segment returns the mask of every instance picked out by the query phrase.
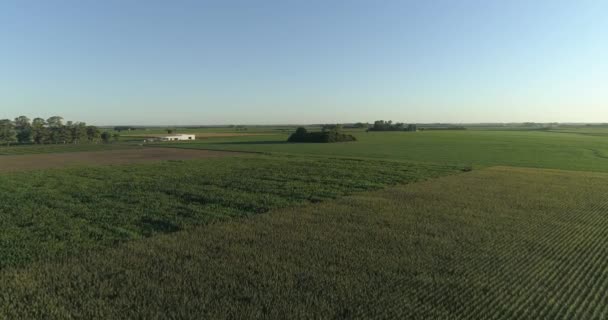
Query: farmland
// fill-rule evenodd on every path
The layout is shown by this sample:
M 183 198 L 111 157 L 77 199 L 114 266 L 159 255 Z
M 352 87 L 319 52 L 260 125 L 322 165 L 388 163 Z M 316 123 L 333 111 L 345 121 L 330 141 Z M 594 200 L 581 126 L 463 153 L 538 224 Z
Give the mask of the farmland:
M 0 146 L 0 156 L 13 155 L 42 154 L 47 153 L 83 152 L 88 151 L 102 151 L 131 148 L 130 146 L 121 144 L 84 144 L 80 145 L 68 144 L 51 144 L 47 145 L 29 145 L 5 147 L 6 146 Z
M 85 152 L 74 150 L 57 153 L 52 153 L 0 156 L 0 172 L 7 172 L 57 168 L 90 166 L 101 165 L 112 165 L 138 163 L 155 162 L 166 160 L 176 160 L 199 159 L 230 156 L 238 156 L 240 153 L 215 151 L 157 148 L 149 148 L 134 147 L 130 148 L 116 148 L 103 151 Z
M 497 167 L 376 191 L 355 194 L 319 204 L 276 210 L 244 220 L 231 220 L 149 239 L 132 241 L 128 245 L 0 274 L 4 288 L 0 301 L 6 306 L 0 310 L 8 317 L 35 317 L 42 314 L 54 317 L 152 318 L 161 313 L 168 318 L 256 318 L 342 318 L 567 319 L 600 319 L 608 310 L 603 292 L 606 286 L 606 242 L 608 174 Z
M 591 319 L 604 317 L 608 310 L 603 292 L 606 286 L 608 207 L 608 142 L 596 129 L 568 128 L 568 132 L 528 130 L 482 131 L 369 132 L 350 130 L 359 141 L 333 144 L 286 144 L 287 133 L 259 132 L 263 135 L 210 137 L 192 142 L 157 143 L 141 146 L 127 142 L 95 145 L 23 146 L 5 148 L 0 162 L 6 172 L 10 159 L 13 166 L 35 159 L 46 165 L 56 159 L 57 166 L 22 167 L 0 175 L 0 318 L 158 318 L 291 318 L 536 319 Z
M 0 320 L 144 319 L 157 320 L 273 319 L 348 320 L 360 319 L 449 320 L 608 320 L 608 41 L 608 1 L 421 1 L 166 1 L 0 0 L 0 271 Z
M 403 132 L 355 132 L 358 142 L 341 144 L 310 144 L 302 145 L 287 143 L 284 135 L 207 139 L 193 143 L 175 144 L 176 147 L 205 149 L 272 152 L 338 157 L 349 157 L 365 159 L 388 159 L 398 161 L 412 161 L 469 165 L 475 165 L 479 167 L 501 165 L 572 170 L 608 172 L 608 140 L 602 136 L 573 133 L 563 133 L 539 131 L 461 131 L 439 132 L 430 131 L 413 133 Z
M 430 165 L 425 166 L 381 162 L 337 161 L 318 159 L 294 159 L 282 157 L 228 157 L 186 161 L 167 161 L 159 163 L 108 167 L 90 167 L 17 173 L 0 175 L 0 205 L 2 234 L 0 234 L 0 267 L 20 266 L 39 259 L 77 253 L 81 250 L 103 247 L 164 232 L 174 232 L 190 227 L 233 216 L 244 216 L 265 212 L 274 208 L 317 202 L 338 197 L 352 192 L 377 189 L 389 184 L 404 183 L 457 171 L 458 168 Z

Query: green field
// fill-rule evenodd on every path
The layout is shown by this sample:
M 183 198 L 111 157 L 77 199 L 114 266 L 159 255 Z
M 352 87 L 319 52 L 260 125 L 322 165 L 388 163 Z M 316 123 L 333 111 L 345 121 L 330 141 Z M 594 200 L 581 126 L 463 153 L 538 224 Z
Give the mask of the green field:
M 608 223 L 608 175 L 602 174 L 523 169 L 493 168 L 378 191 L 362 193 L 319 204 L 277 210 L 245 220 L 232 220 L 150 239 L 133 241 L 128 245 L 0 274 L 3 287 L 0 312 L 8 318 L 33 318 L 43 315 L 55 318 L 154 318 L 161 314 L 167 318 L 326 318 L 497 319 L 601 319 L 608 311 L 604 293 L 608 280 L 606 272 L 608 239 L 605 230 Z
M 608 127 L 607 126 L 603 127 L 565 127 L 548 130 L 551 132 L 561 133 L 578 134 L 591 136 L 604 137 L 608 137 Z
M 602 319 L 608 315 L 608 302 L 605 297 L 608 236 L 608 141 L 599 128 L 574 128 L 556 130 L 377 132 L 350 131 L 360 138 L 358 142 L 326 144 L 286 144 L 287 133 L 206 139 L 180 143 L 153 143 L 149 146 L 244 151 L 240 156 L 139 164 L 40 170 L 0 174 L 0 319 L 133 318 L 189 318 L 450 319 Z M 80 145 L 6 147 L 3 154 L 26 154 L 79 151 Z M 128 142 L 109 145 L 86 145 L 102 152 L 107 148 L 130 148 Z
M 574 134 L 534 131 L 429 131 L 416 133 L 404 132 L 360 132 L 354 133 L 359 141 L 355 143 L 331 144 L 295 144 L 286 142 L 287 135 L 221 138 L 208 139 L 189 143 L 173 144 L 177 147 L 223 150 L 236 150 L 343 157 L 398 160 L 482 166 L 507 165 L 513 166 L 608 172 L 608 137 Z
M 245 216 L 265 212 L 274 208 L 301 205 L 339 197 L 353 192 L 377 189 L 386 185 L 409 182 L 457 171 L 456 167 L 368 161 L 339 160 L 275 157 L 229 157 L 194 161 L 167 161 L 158 164 L 79 168 L 30 172 L 0 175 L 0 268 L 26 265 L 39 259 L 74 254 L 78 254 L 81 250 L 111 246 L 123 242 L 162 233 L 173 232 L 233 216 Z

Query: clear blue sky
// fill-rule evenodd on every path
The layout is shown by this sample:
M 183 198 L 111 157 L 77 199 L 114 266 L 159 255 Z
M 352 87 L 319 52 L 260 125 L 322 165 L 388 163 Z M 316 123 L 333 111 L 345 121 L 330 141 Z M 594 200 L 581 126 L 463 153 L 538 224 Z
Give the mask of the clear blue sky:
M 5 0 L 0 2 L 0 118 L 13 118 L 21 114 L 47 117 L 55 114 L 95 124 L 129 124 L 326 123 L 389 119 L 408 122 L 478 122 L 553 121 L 608 122 L 608 1 L 568 0 L 391 1 L 285 0 L 278 1 L 82 0 Z

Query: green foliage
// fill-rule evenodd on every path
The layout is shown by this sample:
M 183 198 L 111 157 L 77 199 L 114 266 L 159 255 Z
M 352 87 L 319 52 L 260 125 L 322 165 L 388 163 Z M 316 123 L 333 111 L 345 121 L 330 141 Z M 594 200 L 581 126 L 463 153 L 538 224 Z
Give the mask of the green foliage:
M 106 132 L 101 133 L 101 140 L 105 143 L 109 143 L 112 137 L 112 134 L 110 132 L 104 131 Z
M 417 126 L 416 124 L 394 123 L 391 121 L 377 120 L 372 127 L 367 130 L 372 131 L 409 131 L 413 132 L 417 131 Z
M 394 123 L 393 125 L 392 121 L 376 120 L 373 125 L 369 130 L 370 131 L 403 131 L 406 129 L 406 125 L 403 123 Z
M 333 199 L 353 192 L 377 189 L 386 185 L 413 181 L 456 171 L 458 168 L 375 161 L 364 162 L 351 160 L 323 159 L 298 159 L 279 157 L 236 157 L 230 158 L 207 159 L 200 161 L 171 161 L 154 164 L 53 170 L 0 175 L 0 268 L 25 265 L 38 259 L 74 254 L 86 249 L 106 247 L 125 241 L 183 229 L 232 216 L 245 216 L 265 212 L 271 209 Z
M 0 120 L 0 144 L 5 144 L 8 146 L 12 143 L 17 142 L 17 133 L 15 129 L 14 125 L 11 120 L 7 119 L 4 119 Z
M 35 118 L 32 122 L 32 134 L 33 142 L 37 144 L 42 144 L 49 140 L 49 134 L 48 130 L 46 126 L 46 122 L 44 119 L 40 118 Z
M 381 191 L 361 193 L 320 204 L 279 210 L 247 219 L 237 219 L 140 241 L 102 251 L 96 251 L 25 269 L 1 273 L 0 318 L 13 319 L 53 318 L 153 319 L 159 317 L 181 319 L 303 319 L 599 319 L 608 312 L 604 291 L 608 281 L 606 271 L 608 175 L 600 174 L 497 168 L 456 175 Z
M 64 124 L 63 118 L 59 116 L 53 116 L 46 120 L 40 118 L 36 118 L 32 121 L 25 116 L 19 116 L 14 121 L 13 126 L 16 133 L 16 140 L 21 144 L 27 144 L 31 143 L 38 144 L 67 144 L 94 143 L 99 141 L 99 136 L 98 129 L 93 126 L 87 126 L 82 122 L 76 122 L 68 121 Z
M 288 138 L 288 142 L 297 142 L 320 143 L 324 143 L 345 142 L 356 141 L 355 137 L 349 134 L 344 134 L 340 132 L 340 127 L 336 125 L 332 129 L 328 130 L 324 129 L 324 131 L 320 132 L 307 132 L 306 128 L 300 127 Z
M 19 116 L 14 120 L 14 124 L 17 135 L 17 142 L 22 144 L 27 143 L 32 143 L 32 126 L 30 122 L 30 119 L 25 116 Z
M 87 138 L 88 142 L 93 143 L 98 142 L 101 138 L 101 133 L 99 129 L 97 127 L 93 126 L 87 126 L 86 129 Z

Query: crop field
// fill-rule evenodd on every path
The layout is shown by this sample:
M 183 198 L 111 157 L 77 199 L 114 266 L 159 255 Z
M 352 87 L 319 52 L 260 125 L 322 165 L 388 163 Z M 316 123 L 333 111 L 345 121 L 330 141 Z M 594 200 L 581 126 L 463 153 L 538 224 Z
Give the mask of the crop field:
M 501 165 L 572 170 L 608 172 L 608 139 L 602 136 L 538 131 L 491 131 L 405 132 L 353 132 L 359 141 L 355 143 L 331 144 L 299 144 L 286 142 L 287 136 L 283 135 L 251 137 L 221 138 L 172 145 L 177 147 L 186 148 L 271 152 L 339 157 L 349 157 L 367 159 L 388 159 L 400 161 L 414 161 L 466 165 L 474 165 L 478 167 Z
M 604 127 L 597 126 L 599 127 L 573 127 L 569 128 L 569 127 L 560 128 L 549 130 L 551 132 L 561 133 L 578 134 L 592 136 L 604 137 L 608 137 L 608 126 L 602 126 Z
M 390 184 L 405 183 L 449 173 L 458 172 L 459 168 L 443 166 L 360 161 L 257 156 L 253 157 L 216 157 L 203 160 L 167 161 L 161 163 L 102 167 L 91 167 L 16 173 L 0 175 L 0 268 L 25 265 L 35 260 L 74 254 L 83 250 L 108 246 L 161 233 L 172 232 L 230 217 L 262 213 L 274 208 L 302 205 L 339 197 L 353 192 L 377 189 Z
M 160 314 L 170 318 L 358 318 L 467 319 L 602 319 L 608 311 L 605 289 L 608 284 L 606 269 L 608 262 L 607 212 L 608 174 L 496 167 L 375 191 L 369 191 L 315 204 L 286 209 L 272 209 L 270 213 L 246 219 L 234 219 L 148 239 L 133 241 L 124 246 L 90 252 L 84 255 L 1 272 L 0 314 L 8 318 L 47 316 L 57 318 L 76 316 L 86 318 L 153 318 Z
M 201 150 L 195 150 L 160 148 L 120 148 L 104 151 L 34 154 L 22 155 L 0 156 L 0 172 L 7 172 L 70 167 L 81 166 L 104 165 L 110 165 L 140 163 L 168 160 L 176 160 L 199 159 L 232 156 L 236 156 L 240 153 L 234 152 L 228 152 Z
M 286 143 L 287 133 L 209 138 L 193 142 L 157 143 L 141 146 L 127 144 L 52 146 L 9 147 L 0 160 L 0 319 L 63 318 L 229 318 L 256 318 L 567 319 L 601 319 L 608 316 L 608 302 L 606 298 L 608 255 L 608 141 L 598 133 L 569 128 L 582 132 L 510 131 L 365 132 L 353 130 L 359 141 L 352 143 L 318 144 Z

